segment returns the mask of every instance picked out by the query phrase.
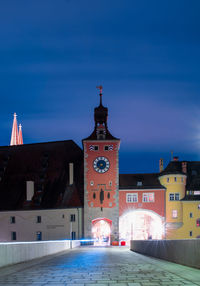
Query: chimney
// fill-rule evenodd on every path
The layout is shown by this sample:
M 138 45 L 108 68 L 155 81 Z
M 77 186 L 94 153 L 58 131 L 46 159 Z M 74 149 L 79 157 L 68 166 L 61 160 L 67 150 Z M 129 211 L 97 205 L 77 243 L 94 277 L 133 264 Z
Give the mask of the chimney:
M 187 162 L 182 162 L 182 172 L 186 174 L 187 172 Z
M 173 159 L 173 161 L 177 162 L 178 160 L 179 162 L 179 157 L 178 156 L 174 156 Z
M 26 199 L 27 201 L 31 201 L 34 195 L 34 181 L 26 181 Z
M 164 169 L 163 160 L 164 159 L 160 158 L 159 163 L 159 172 L 162 172 Z
M 69 163 L 69 185 L 72 185 L 74 180 L 74 168 L 73 163 Z

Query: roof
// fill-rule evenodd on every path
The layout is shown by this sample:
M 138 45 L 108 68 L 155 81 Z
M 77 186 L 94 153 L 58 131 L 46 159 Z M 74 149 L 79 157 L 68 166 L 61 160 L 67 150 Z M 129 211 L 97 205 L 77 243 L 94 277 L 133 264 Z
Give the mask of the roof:
M 189 190 L 200 190 L 200 161 L 171 161 L 168 165 L 163 172 L 160 173 L 160 175 L 175 174 L 182 174 L 187 175 L 187 180 L 186 189 Z M 186 173 L 183 172 L 182 168 L 183 162 L 186 166 Z
M 0 147 L 0 210 L 39 209 L 43 209 L 67 207 L 76 207 L 83 206 L 83 151 L 75 142 L 71 140 L 61 141 L 53 142 Z M 34 196 L 31 202 L 27 204 L 26 197 L 26 181 L 34 181 Z M 74 163 L 74 185 L 69 185 L 69 163 Z
M 175 174 L 184 174 L 182 170 L 182 162 L 180 161 L 171 161 L 164 170 L 164 171 L 161 172 L 160 175 Z
M 149 174 L 120 174 L 119 177 L 119 189 L 166 189 L 160 183 L 158 178 L 159 174 L 160 173 L 151 173 Z

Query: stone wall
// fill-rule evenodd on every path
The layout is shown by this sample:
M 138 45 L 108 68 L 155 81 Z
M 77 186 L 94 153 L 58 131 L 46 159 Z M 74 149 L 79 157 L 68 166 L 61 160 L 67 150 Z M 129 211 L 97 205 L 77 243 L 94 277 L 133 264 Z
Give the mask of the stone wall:
M 49 255 L 64 251 L 65 250 L 76 247 L 80 246 L 80 241 L 76 241 L 64 240 L 62 241 L 51 241 L 31 242 L 27 242 L 5 243 L 0 243 L 0 267 L 1 267 L 22 262 L 31 260 L 36 258 L 40 258 Z
M 143 254 L 161 259 L 166 260 L 191 267 L 200 268 L 200 239 L 188 239 L 184 240 L 131 240 L 130 250 Z

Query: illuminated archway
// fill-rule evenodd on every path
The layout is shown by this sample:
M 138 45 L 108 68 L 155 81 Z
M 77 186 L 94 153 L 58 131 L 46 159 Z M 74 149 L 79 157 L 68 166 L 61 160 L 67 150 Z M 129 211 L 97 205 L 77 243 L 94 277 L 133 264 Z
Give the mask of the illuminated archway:
M 92 221 L 92 233 L 94 241 L 94 245 L 110 245 L 110 237 L 112 221 L 108 219 L 104 218 L 98 218 Z
M 119 219 L 119 233 L 120 239 L 126 240 L 129 243 L 130 240 L 136 240 L 157 239 L 162 239 L 164 234 L 164 231 L 162 219 L 159 215 L 152 211 L 146 210 L 135 210 L 124 213 Z

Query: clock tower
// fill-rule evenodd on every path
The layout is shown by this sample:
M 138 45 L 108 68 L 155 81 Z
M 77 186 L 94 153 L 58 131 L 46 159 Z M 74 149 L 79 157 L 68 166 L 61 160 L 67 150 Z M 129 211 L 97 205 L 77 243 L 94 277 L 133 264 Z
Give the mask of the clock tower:
M 94 238 L 97 244 L 109 244 L 114 240 L 119 239 L 119 212 L 118 191 L 119 187 L 118 183 L 119 179 L 119 172 L 118 155 L 120 143 L 120 140 L 112 136 L 109 131 L 107 125 L 108 109 L 102 105 L 102 88 L 100 85 L 100 105 L 94 109 L 94 117 L 95 125 L 94 130 L 90 136 L 83 140 L 84 156 L 84 236 L 89 238 Z

